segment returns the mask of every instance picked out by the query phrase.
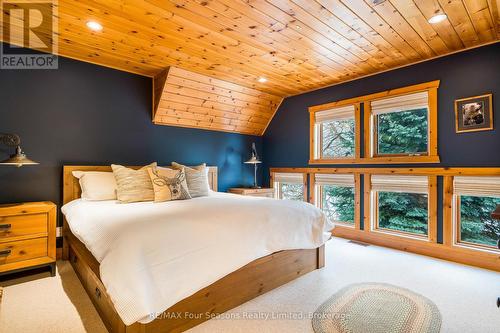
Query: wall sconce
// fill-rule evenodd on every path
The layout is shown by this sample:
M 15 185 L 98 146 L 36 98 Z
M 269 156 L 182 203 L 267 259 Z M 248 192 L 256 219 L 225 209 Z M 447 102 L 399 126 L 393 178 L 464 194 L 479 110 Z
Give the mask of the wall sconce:
M 26 165 L 35 165 L 40 164 L 29 159 L 22 150 L 20 146 L 21 141 L 19 136 L 15 134 L 4 134 L 0 133 L 0 143 L 10 147 L 15 147 L 15 154 L 11 155 L 8 159 L 0 162 L 0 165 L 13 165 L 19 167 Z

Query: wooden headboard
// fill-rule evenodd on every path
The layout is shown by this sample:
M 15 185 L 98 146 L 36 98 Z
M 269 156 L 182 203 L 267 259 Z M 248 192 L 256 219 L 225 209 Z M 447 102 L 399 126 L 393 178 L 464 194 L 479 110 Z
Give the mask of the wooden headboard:
M 80 198 L 81 194 L 81 190 L 79 182 L 77 178 L 73 176 L 72 171 L 99 171 L 110 172 L 112 171 L 111 166 L 69 166 L 67 165 L 63 167 L 63 205 L 73 200 Z M 217 167 L 209 167 L 208 178 L 210 187 L 213 191 L 217 191 L 218 187 L 218 171 Z M 137 169 L 142 168 L 135 166 L 129 166 L 130 168 Z

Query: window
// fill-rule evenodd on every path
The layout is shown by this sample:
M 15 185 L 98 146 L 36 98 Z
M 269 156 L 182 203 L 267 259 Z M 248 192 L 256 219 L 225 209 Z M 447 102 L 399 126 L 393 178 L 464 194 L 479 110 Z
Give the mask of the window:
M 461 245 L 472 247 L 494 250 L 498 250 L 498 242 L 500 239 L 500 221 L 492 219 L 491 214 L 500 202 L 500 177 L 470 177 L 460 176 L 454 178 L 454 194 L 455 198 L 454 202 L 455 216 L 455 243 Z
M 372 125 L 372 156 L 411 155 L 427 155 L 428 151 L 428 114 L 429 108 L 428 91 L 415 93 L 372 101 L 371 103 Z
M 357 131 L 356 121 L 358 112 L 358 105 L 352 105 L 330 108 L 312 113 L 311 116 L 312 127 L 313 145 L 312 149 L 313 153 L 312 160 L 339 160 L 354 159 L 360 156 L 356 148 L 358 144 L 356 139 Z
M 355 224 L 355 178 L 353 174 L 315 174 L 314 177 L 315 205 L 323 210 L 326 215 L 332 222 L 343 225 L 354 226 Z
M 279 199 L 293 200 L 298 201 L 302 201 L 306 200 L 305 181 L 305 175 L 301 173 L 273 173 L 273 183 L 275 191 L 275 197 Z
M 430 228 L 429 217 L 431 213 L 429 207 L 430 198 L 429 187 L 429 178 L 426 176 L 372 175 L 371 183 L 372 230 L 375 230 L 414 237 L 423 237 L 427 238 L 431 235 Z
M 433 81 L 352 98 L 320 105 L 309 107 L 310 119 L 310 164 L 349 164 L 358 163 L 363 164 L 388 163 L 439 163 L 437 136 L 437 91 L 440 81 Z

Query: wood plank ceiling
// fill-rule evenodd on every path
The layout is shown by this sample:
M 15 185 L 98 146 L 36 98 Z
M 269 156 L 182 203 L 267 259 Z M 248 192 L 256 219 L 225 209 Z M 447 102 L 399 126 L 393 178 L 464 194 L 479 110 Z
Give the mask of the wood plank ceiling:
M 261 91 L 271 95 L 284 97 L 368 75 L 499 40 L 500 33 L 499 0 L 214 0 L 58 0 L 59 55 L 153 77 L 160 75 L 172 66 L 244 87 Z M 99 22 L 105 27 L 99 32 L 91 32 L 85 25 L 90 19 Z M 429 24 L 428 19 L 438 12 L 445 12 L 448 19 L 436 24 Z M 222 113 L 227 106 L 224 101 L 213 108 Z M 262 83 L 257 80 L 264 76 L 268 82 Z M 246 121 L 244 116 L 236 120 Z
M 170 68 L 154 78 L 153 119 L 154 124 L 200 128 L 212 130 L 224 131 L 255 135 L 262 135 L 267 127 L 283 98 L 254 89 L 174 67 Z

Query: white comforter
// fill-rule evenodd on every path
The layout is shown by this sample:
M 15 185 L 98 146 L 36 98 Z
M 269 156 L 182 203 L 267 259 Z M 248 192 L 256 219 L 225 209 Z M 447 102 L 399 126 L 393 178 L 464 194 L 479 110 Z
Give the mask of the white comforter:
M 138 321 L 144 323 L 152 321 L 156 315 L 183 299 L 254 260 L 280 250 L 317 248 L 331 236 L 328 232 L 333 227 L 320 210 L 307 203 L 242 196 L 222 193 L 213 193 L 209 196 L 188 200 L 159 203 L 150 202 L 127 204 L 120 204 L 115 201 L 90 202 L 79 199 L 67 204 L 62 208 L 71 230 L 87 247 L 99 262 L 101 279 L 117 310 L 124 323 L 128 325 Z

